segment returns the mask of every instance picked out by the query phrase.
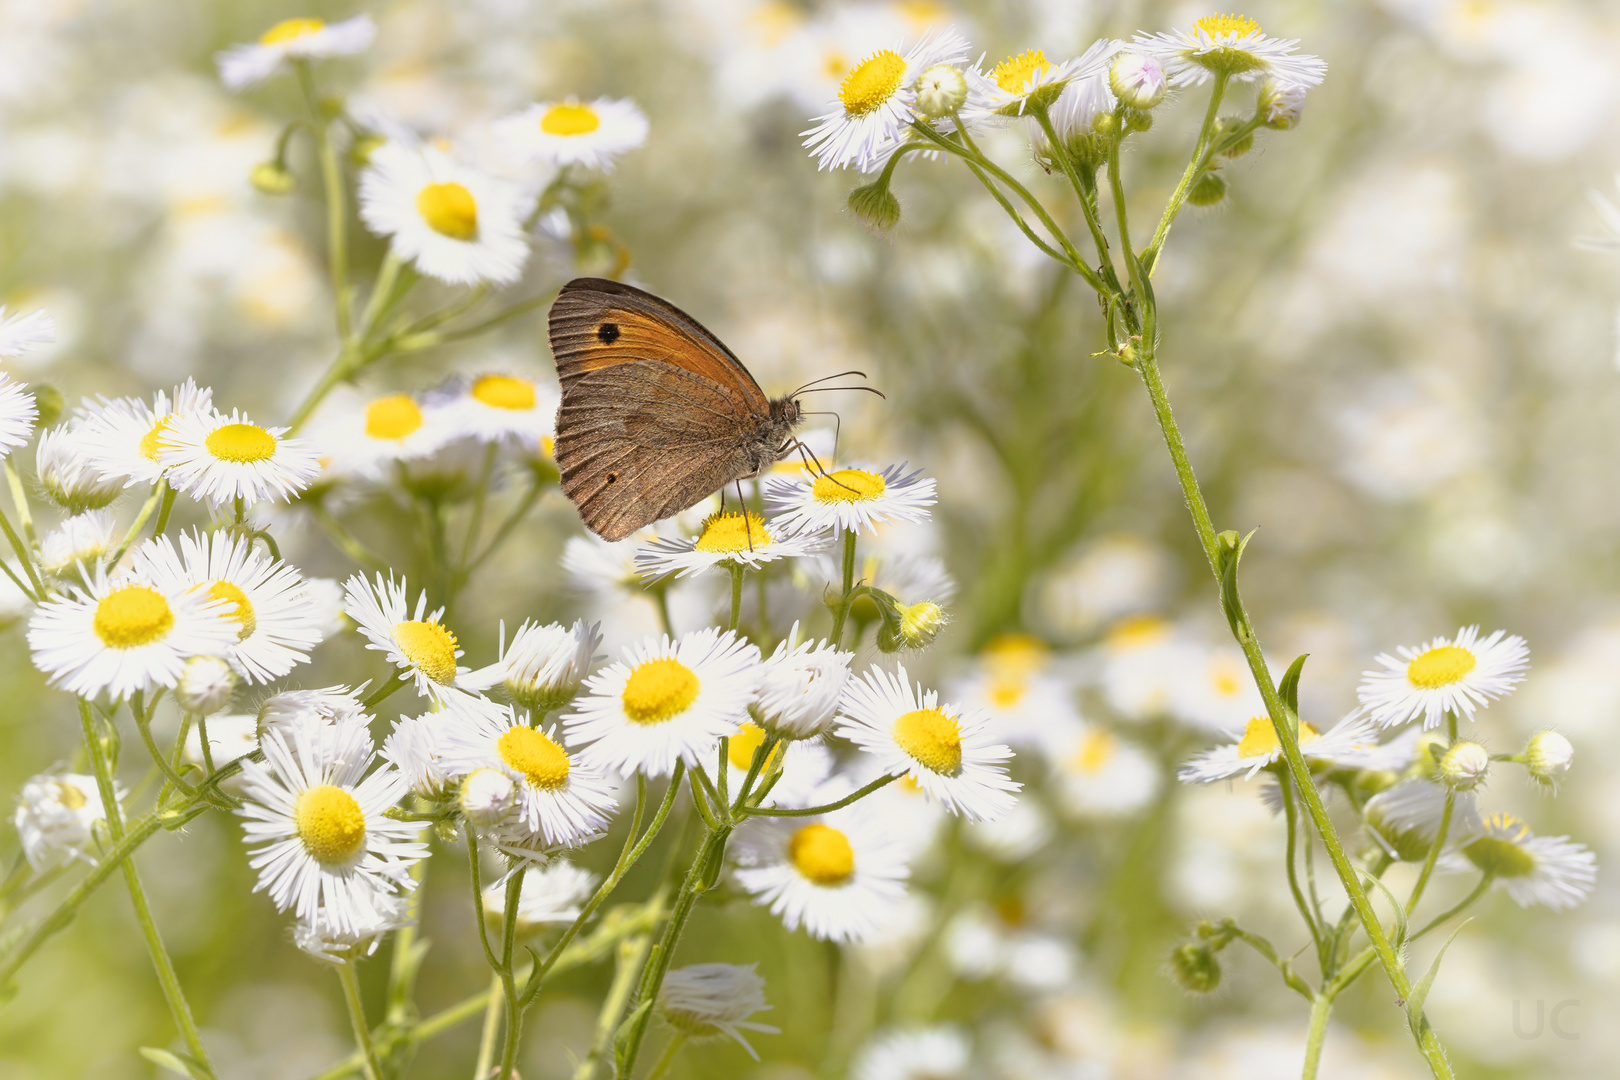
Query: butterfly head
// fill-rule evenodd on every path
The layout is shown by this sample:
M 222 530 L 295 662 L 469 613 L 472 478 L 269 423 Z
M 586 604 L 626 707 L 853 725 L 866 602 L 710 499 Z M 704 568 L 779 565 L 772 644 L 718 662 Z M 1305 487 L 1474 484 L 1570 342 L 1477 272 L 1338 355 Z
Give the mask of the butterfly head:
M 774 424 L 784 425 L 789 431 L 800 422 L 802 416 L 800 403 L 791 397 L 783 397 L 770 400 L 770 418 Z

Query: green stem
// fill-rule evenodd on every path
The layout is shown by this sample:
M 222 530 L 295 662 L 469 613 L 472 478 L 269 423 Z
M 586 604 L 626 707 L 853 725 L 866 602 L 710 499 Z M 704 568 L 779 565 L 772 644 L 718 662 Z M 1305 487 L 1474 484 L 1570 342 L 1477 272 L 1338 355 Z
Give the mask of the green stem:
M 388 562 L 370 551 L 346 530 L 319 498 L 308 501 L 308 505 L 312 514 L 327 536 L 351 559 L 373 570 L 380 571 L 391 569 Z
M 474 494 L 474 501 L 458 559 L 459 567 L 458 576 L 465 574 L 475 539 L 481 529 L 487 500 L 488 489 L 495 463 L 498 444 L 492 441 L 486 448 Z
M 515 508 L 502 523 L 489 543 L 463 571 L 463 580 L 470 576 L 503 544 L 513 530 L 518 526 L 541 495 L 549 480 L 537 473 L 529 489 Z
M 1109 244 L 1097 215 L 1095 177 L 1091 176 L 1082 177 L 1064 146 L 1057 136 L 1046 108 L 1031 110 L 1048 140 L 1051 155 L 1067 178 L 1076 196 L 1098 255 L 1098 265 L 1104 284 L 1103 293 L 1110 295 L 1123 294 L 1112 260 Z M 1117 149 L 1119 138 L 1113 138 L 1110 144 Z
M 347 346 L 351 344 L 352 335 L 346 229 L 347 223 L 346 196 L 343 178 L 336 150 L 331 139 L 330 122 L 326 116 L 307 61 L 297 59 L 294 64 L 301 89 L 314 121 L 312 125 L 322 176 L 327 215 L 328 247 L 328 265 L 334 293 L 338 338 Z M 307 410 L 300 407 L 299 422 L 307 415 Z M 305 403 L 312 409 L 318 400 Z
M 1324 943 L 1319 924 L 1320 914 L 1307 901 L 1298 881 L 1295 860 L 1297 830 L 1297 815 L 1293 794 L 1291 778 L 1285 774 L 1277 777 L 1282 797 L 1286 827 L 1285 856 L 1286 874 L 1293 899 L 1316 945 L 1320 960 Z M 1310 843 L 1308 836 L 1305 843 Z
M 1307 1037 L 1307 1045 L 1302 1071 L 1302 1080 L 1315 1080 L 1317 1075 L 1328 1022 L 1334 998 L 1323 991 L 1317 994 L 1312 1001 Z
M 405 686 L 410 681 L 399 677 L 395 671 L 391 670 L 382 685 L 365 699 L 361 704 L 362 710 L 369 711 L 384 700 Z
M 842 590 L 839 604 L 835 611 L 830 640 L 834 648 L 840 648 L 842 635 L 852 602 L 857 538 L 857 532 L 852 529 L 845 529 L 843 537 Z
M 1405 904 L 1406 913 L 1409 917 L 1415 909 L 1431 877 L 1447 838 L 1451 821 L 1453 816 L 1456 796 L 1454 790 L 1447 786 L 1445 793 L 1442 813 L 1434 841 L 1431 845 L 1412 891 Z
M 884 786 L 900 778 L 899 773 L 880 777 L 847 796 L 831 803 L 814 807 L 793 809 L 744 807 L 744 813 L 757 816 L 790 817 L 815 816 L 831 812 L 853 803 Z
M 115 551 L 107 560 L 107 566 L 116 566 L 121 560 L 157 507 L 164 494 L 169 489 L 166 479 L 160 479 L 154 486 L 151 493 Z
M 38 599 L 44 597 L 44 589 L 35 567 L 32 551 L 17 533 L 6 516 L 0 511 L 0 526 L 16 554 L 32 585 L 31 598 Z
M 505 999 L 503 978 L 499 973 L 493 973 L 491 982 L 474 1072 L 472 1080 L 487 1080 L 493 1060 L 496 1035 L 499 1029 Z
M 365 1017 L 358 979 L 354 963 L 351 959 L 337 966 L 338 976 L 342 985 L 356 1043 L 360 1049 L 366 1080 L 383 1080 L 383 1074 Z
M 677 1031 L 672 1037 L 662 1053 L 646 1076 L 643 1080 L 658 1080 L 666 1074 L 686 1042 L 688 1037 L 683 1033 Z
M 1141 260 L 1146 274 L 1151 275 L 1155 270 L 1172 224 L 1183 206 L 1192 186 L 1206 165 L 1207 152 L 1218 116 L 1218 110 L 1230 77 L 1219 73 L 1215 78 L 1214 86 L 1193 154 L 1183 175 L 1167 204 L 1153 238 Z
M 24 532 L 31 548 L 37 544 L 37 538 L 31 512 L 31 508 L 24 486 L 16 468 L 14 458 L 8 455 L 3 463 L 11 496 Z
M 154 525 L 153 536 L 161 535 L 166 529 L 172 509 L 176 499 L 177 492 L 164 481 L 163 488 L 157 519 Z
M 728 568 L 731 578 L 731 600 L 730 615 L 727 629 L 734 632 L 739 624 L 742 598 L 744 567 L 738 563 L 729 563 Z

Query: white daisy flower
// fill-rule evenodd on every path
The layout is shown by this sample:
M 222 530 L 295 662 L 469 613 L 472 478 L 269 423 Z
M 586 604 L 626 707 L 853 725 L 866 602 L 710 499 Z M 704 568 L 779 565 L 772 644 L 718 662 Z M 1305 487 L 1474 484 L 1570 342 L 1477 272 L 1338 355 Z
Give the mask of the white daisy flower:
M 397 478 L 395 463 L 416 461 L 431 455 L 457 436 L 446 412 L 425 407 L 409 393 L 392 393 L 373 398 L 362 406 L 356 401 L 334 401 L 311 426 L 310 439 L 331 462 L 331 468 L 338 474 L 372 482 L 390 482 Z
M 93 565 L 116 547 L 121 536 L 117 521 L 110 511 L 98 508 L 65 519 L 41 536 L 39 554 L 41 567 L 49 574 L 60 574 L 79 563 Z
M 360 15 L 331 25 L 318 18 L 293 18 L 282 21 L 263 34 L 257 42 L 233 45 L 215 56 L 222 82 L 231 90 L 241 90 L 261 82 L 289 66 L 291 61 L 354 55 L 367 49 L 375 38 L 376 27 L 369 15 Z
M 803 808 L 833 801 L 849 793 L 847 786 L 833 790 L 826 787 L 834 765 L 830 751 L 819 742 L 799 740 L 777 744 L 755 778 L 754 792 L 763 790 L 773 771 L 780 770 L 761 805 L 789 808 Z M 728 790 L 734 797 L 740 792 L 758 750 L 765 740 L 766 730 L 749 721 L 734 735 L 728 737 L 727 750 Z
M 345 613 L 356 623 L 361 634 L 369 640 L 368 649 L 384 652 L 389 662 L 401 669 L 400 680 L 413 680 L 419 695 L 441 702 L 461 692 L 477 690 L 477 681 L 468 679 L 469 669 L 456 665 L 461 653 L 454 633 L 440 623 L 443 607 L 427 613 L 427 592 L 420 593 L 413 612 L 408 603 L 406 580 L 384 579 L 379 572 L 374 583 L 357 574 L 345 581 Z
M 639 573 L 644 579 L 652 580 L 672 574 L 682 578 L 712 569 L 735 565 L 757 570 L 766 563 L 785 558 L 812 555 L 826 548 L 826 538 L 813 531 L 800 532 L 749 511 L 716 513 L 703 522 L 698 535 L 691 540 L 656 538 L 636 551 L 635 562 Z
M 1371 797 L 1364 806 L 1363 818 L 1374 840 L 1393 857 L 1408 862 L 1424 862 L 1438 834 L 1448 789 L 1425 778 L 1411 778 L 1400 782 Z M 1444 850 L 1451 853 L 1481 832 L 1483 825 L 1474 792 L 1454 792 L 1453 807 Z M 1454 862 L 1443 857 L 1440 864 L 1442 869 L 1458 869 Z
M 510 283 L 519 279 L 530 250 L 523 228 L 524 197 L 515 186 L 461 163 L 437 147 L 392 140 L 374 151 L 359 183 L 360 217 L 375 235 L 390 237 L 393 252 L 426 275 L 450 284 Z
M 86 588 L 71 586 L 67 596 L 59 596 L 39 605 L 32 614 L 27 635 L 35 666 L 50 677 L 50 683 L 78 696 L 93 697 L 106 689 L 115 701 L 155 685 L 174 687 L 190 657 L 200 655 L 227 656 L 236 642 L 239 624 L 230 617 L 228 606 L 207 593 L 164 589 L 142 582 L 109 581 L 105 569 L 98 567 Z
M 104 478 L 111 480 L 126 480 L 126 486 L 154 483 L 166 473 L 167 465 L 159 460 L 159 441 L 180 417 L 194 415 L 213 416 L 211 388 L 199 388 L 190 377 L 170 393 L 160 390 L 155 393 L 151 406 L 142 400 L 130 398 L 87 400 L 77 411 L 74 427 L 83 440 L 84 450 Z
M 822 940 L 859 941 L 879 929 L 905 893 L 904 881 L 910 875 L 903 851 L 885 825 L 859 803 L 816 818 L 754 818 L 736 833 L 736 882 L 759 904 L 768 906 L 790 931 L 803 925 L 811 936 Z
M 941 32 L 926 34 L 904 55 L 891 49 L 879 50 L 857 64 L 844 78 L 831 112 L 816 118 L 816 126 L 803 133 L 804 145 L 818 159 L 818 168 L 838 168 L 852 165 L 863 172 L 876 170 L 905 139 L 914 114 L 917 77 L 936 64 L 965 62 L 969 44 L 952 29 Z
M 1074 733 L 1066 745 L 1055 751 L 1053 758 L 1059 781 L 1059 796 L 1062 806 L 1073 815 L 1084 818 L 1115 817 L 1134 813 L 1152 802 L 1161 785 L 1161 769 L 1157 760 L 1135 743 L 1097 725 L 1083 723 Z
M 239 809 L 247 845 L 254 849 L 249 862 L 259 874 L 254 891 L 266 891 L 280 910 L 294 909 L 300 921 L 316 926 L 321 918 L 337 933 L 358 934 L 374 913 L 373 897 L 378 893 L 407 892 L 413 887 L 409 866 L 429 853 L 427 846 L 415 839 L 422 826 L 384 816 L 406 794 L 406 782 L 398 772 L 385 766 L 365 776 L 373 756 L 368 732 L 357 726 L 338 727 L 341 736 L 325 754 L 317 752 L 306 727 L 265 732 L 260 744 L 265 762 L 243 761 L 245 804 Z
M 1200 85 L 1218 73 L 1245 83 L 1269 76 L 1275 82 L 1307 87 L 1318 85 L 1325 78 L 1326 63 L 1317 56 L 1293 53 L 1299 39 L 1269 38 L 1251 17 L 1232 14 L 1215 14 L 1196 19 L 1191 31 L 1136 35 L 1134 45 L 1159 60 L 1172 86 Z
M 1242 653 L 1235 647 L 1207 647 L 1188 643 L 1178 658 L 1180 670 L 1173 673 L 1169 686 L 1169 710 L 1178 720 L 1206 731 L 1225 734 L 1246 725 L 1250 718 L 1265 711 L 1265 705 Z
M 0 457 L 11 450 L 24 445 L 32 438 L 38 411 L 33 395 L 24 389 L 25 385 L 0 372 Z
M 970 1049 L 967 1039 L 959 1029 L 948 1024 L 931 1027 L 910 1029 L 891 1029 L 878 1033 L 858 1054 L 850 1070 L 849 1080 L 968 1080 Z
M 452 790 L 454 778 L 446 771 L 441 754 L 442 731 L 450 721 L 449 713 L 441 711 L 427 713 L 413 717 L 400 716 L 383 743 L 379 754 L 404 776 L 412 793 L 426 799 L 437 801 L 446 798 Z
M 322 905 L 311 920 L 300 921 L 294 932 L 294 943 L 304 952 L 319 959 L 339 964 L 352 962 L 373 955 L 385 934 L 411 923 L 409 896 L 369 887 L 363 879 L 357 879 L 342 905 L 340 917 L 332 908 Z
M 1209 783 L 1243 774 L 1243 780 L 1252 779 L 1258 772 L 1282 759 L 1282 749 L 1269 716 L 1261 715 L 1249 719 L 1241 737 L 1233 733 L 1234 741 L 1208 750 L 1182 765 L 1177 772 L 1178 779 L 1186 783 Z M 1324 734 L 1304 719 L 1299 721 L 1298 738 L 1302 755 L 1309 761 L 1333 763 L 1341 754 L 1376 746 L 1376 724 L 1358 709 L 1349 714 Z
M 914 779 L 929 797 L 941 801 L 951 812 L 975 820 L 993 819 L 1012 805 L 1019 785 L 1008 778 L 1005 762 L 1013 756 L 1009 747 L 995 742 L 986 716 L 962 712 L 953 706 L 938 707 L 938 694 L 910 684 L 903 665 L 892 676 L 874 665 L 867 675 L 850 680 L 845 691 L 836 732 L 873 756 L 882 772 Z
M 1528 646 L 1523 638 L 1500 629 L 1481 641 L 1477 625 L 1460 628 L 1455 638 L 1439 637 L 1417 648 L 1398 647 L 1399 659 L 1384 653 L 1375 658 L 1384 670 L 1365 671 L 1357 693 L 1361 703 L 1380 726 L 1388 727 L 1422 718 L 1425 729 L 1440 725 L 1448 711 L 1472 720 L 1476 708 L 1508 694 L 1523 679 L 1528 663 Z
M 740 1044 L 756 1062 L 760 1058 L 742 1033 L 743 1029 L 777 1035 L 781 1029 L 747 1019 L 755 1013 L 772 1009 L 764 997 L 765 980 L 757 972 L 757 964 L 737 965 L 722 963 L 705 963 L 673 969 L 667 972 L 658 993 L 657 1006 L 660 1015 L 680 1034 L 689 1038 L 728 1037 Z
M 132 554 L 132 575 L 165 591 L 198 590 L 226 604 L 226 612 L 238 627 L 238 641 L 227 657 L 249 682 L 266 683 L 282 676 L 309 659 L 309 651 L 322 640 L 315 613 L 297 570 L 255 546 L 252 541 L 220 531 L 180 535 L 178 551 L 168 536 L 158 536 L 140 545 Z
M 53 343 L 56 339 L 56 326 L 54 320 L 43 310 L 8 316 L 4 305 L 0 305 L 0 358 L 14 358 L 32 351 L 39 346 Z
M 76 425 L 60 425 L 40 433 L 35 453 L 35 470 L 40 486 L 55 504 L 70 514 L 79 514 L 104 507 L 113 501 L 124 488 L 118 477 L 104 477 L 95 463 L 89 448 Z
M 720 737 L 734 735 L 749 718 L 747 709 L 756 692 L 760 675 L 759 649 L 730 631 L 707 628 L 672 639 L 668 636 L 649 637 L 627 649 L 624 660 L 610 664 L 585 681 L 587 693 L 576 701 L 576 712 L 563 716 L 564 728 L 569 746 L 584 746 L 579 759 L 590 768 L 613 769 L 624 775 L 640 772 L 652 777 L 671 774 L 678 759 L 696 766 L 711 756 Z
M 1095 134 L 1097 117 L 1106 114 L 1111 116 L 1119 102 L 1110 85 L 1110 64 L 1119 51 L 1125 47 L 1123 41 L 1103 40 L 1093 44 L 1075 64 L 1086 72 L 1070 78 L 1048 110 L 1049 119 L 1058 138 L 1072 148 L 1085 145 L 1075 141 Z M 1031 144 L 1038 159 L 1043 160 L 1051 153 L 1045 131 L 1037 125 L 1031 128 Z M 1099 155 L 1107 150 L 1100 145 L 1095 149 Z M 1099 67 L 1098 60 L 1106 62 Z
M 804 533 L 833 529 L 874 531 L 882 523 L 892 521 L 921 521 L 930 517 L 927 508 L 935 502 L 935 480 L 923 477 L 920 470 L 906 475 L 904 464 L 890 466 L 881 472 L 850 468 L 815 477 L 806 470 L 795 480 L 772 475 L 766 479 L 764 493 L 768 508 L 779 515 L 775 520 L 781 525 Z
M 1462 847 L 1462 854 L 1480 870 L 1490 875 L 1522 908 L 1538 903 L 1557 911 L 1568 910 L 1583 902 L 1590 895 L 1596 879 L 1596 856 L 1584 845 L 1570 841 L 1567 836 L 1538 837 L 1519 818 L 1507 813 L 1494 813 L 1485 818 L 1477 837 Z
M 511 442 L 532 450 L 542 438 L 553 434 L 560 391 L 552 382 L 537 382 L 511 373 L 484 373 L 455 384 L 456 393 L 446 405 L 446 417 L 453 431 L 459 436 L 472 437 L 483 443 Z
M 13 818 L 28 863 L 37 874 L 77 859 L 93 864 L 95 860 L 90 852 L 95 840 L 94 826 L 105 818 L 105 812 L 96 778 L 89 775 L 66 773 L 46 773 L 32 777 L 23 784 Z M 125 797 L 122 789 L 114 787 L 120 801 Z
M 446 720 L 437 728 L 439 760 L 447 776 L 462 777 L 481 769 L 500 770 L 517 785 L 518 800 L 511 816 L 500 827 L 502 841 L 526 848 L 578 847 L 604 832 L 617 805 L 616 788 L 601 772 L 570 755 L 555 738 L 555 728 L 548 731 L 521 722 L 511 708 L 481 698 L 465 697 L 448 701 L 445 710 Z
M 516 917 L 516 932 L 520 939 L 532 936 L 549 926 L 571 924 L 578 918 L 584 905 L 594 893 L 597 883 L 596 875 L 561 858 L 557 858 L 543 866 L 529 865 L 521 884 Z M 505 895 L 510 875 L 484 887 L 482 901 L 486 916 L 499 929 L 505 917 Z
M 218 507 L 239 499 L 250 505 L 265 500 L 290 501 L 298 492 L 309 486 L 322 471 L 318 456 L 306 439 L 286 437 L 287 428 L 258 426 L 235 409 L 228 417 L 220 412 L 175 414 L 156 436 L 159 465 L 167 471 L 169 483 L 177 491 Z
M 1005 116 L 1024 116 L 1032 96 L 1045 100 L 1048 104 L 1061 93 L 1060 87 L 1099 76 L 1106 82 L 1109 63 L 1123 43 L 1105 40 L 1093 44 L 1082 56 L 1054 63 L 1048 60 L 1043 50 L 1033 49 L 1005 58 L 987 73 L 971 68 L 967 73 L 968 81 L 982 90 L 989 112 Z
M 1124 618 L 1111 628 L 1097 652 L 1096 661 L 1101 670 L 1101 686 L 1106 703 L 1125 719 L 1144 720 L 1163 715 L 1169 710 L 1173 697 L 1184 697 L 1178 685 L 1187 672 L 1203 663 L 1203 653 L 1184 639 L 1172 624 L 1160 617 L 1138 615 Z
M 317 730 L 353 726 L 368 727 L 371 719 L 356 693 L 348 687 L 340 685 L 321 689 L 284 691 L 268 697 L 258 708 L 257 719 L 260 734 L 279 729 L 292 743 L 292 732 L 298 728 Z
M 631 100 L 602 98 L 586 103 L 573 98 L 534 104 L 514 115 L 495 122 L 494 132 L 522 163 L 536 162 L 557 166 L 575 165 L 610 172 L 619 156 L 646 143 L 648 120 Z
M 789 739 L 802 740 L 821 734 L 831 722 L 849 678 L 853 653 L 841 651 L 824 641 L 799 641 L 799 623 L 795 622 L 788 636 L 764 662 L 757 696 L 751 710 L 763 728 Z
M 511 700 L 538 718 L 567 704 L 578 692 L 593 661 L 599 658 L 595 651 L 602 641 L 600 624 L 578 620 L 569 628 L 557 623 L 542 625 L 529 621 L 522 623 L 509 645 L 503 643 L 499 658 L 495 663 L 470 674 L 466 683 L 482 690 L 499 684 Z
M 963 829 L 962 836 L 970 845 L 1002 862 L 1011 863 L 1022 862 L 1048 843 L 1054 837 L 1055 827 L 1050 815 L 1034 799 L 1023 799 L 1016 802 L 1008 811 L 992 821 L 971 822 Z

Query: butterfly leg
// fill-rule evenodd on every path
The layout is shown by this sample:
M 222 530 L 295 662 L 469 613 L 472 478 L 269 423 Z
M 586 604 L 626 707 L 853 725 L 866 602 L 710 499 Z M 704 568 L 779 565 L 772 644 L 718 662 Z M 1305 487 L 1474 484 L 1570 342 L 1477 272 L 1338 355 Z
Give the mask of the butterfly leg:
M 744 519 L 745 527 L 745 533 L 751 553 L 754 549 L 751 533 L 751 521 L 748 505 L 743 495 L 740 478 L 736 482 L 737 495 Z M 724 497 L 722 488 L 722 499 Z

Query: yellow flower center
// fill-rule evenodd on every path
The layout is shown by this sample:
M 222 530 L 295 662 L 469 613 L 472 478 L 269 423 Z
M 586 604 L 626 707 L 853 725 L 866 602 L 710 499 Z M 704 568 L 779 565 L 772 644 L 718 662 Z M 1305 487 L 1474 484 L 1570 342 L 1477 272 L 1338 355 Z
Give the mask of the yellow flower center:
M 376 399 L 367 405 L 365 416 L 365 434 L 370 438 L 380 440 L 396 440 L 403 439 L 422 427 L 425 420 L 421 409 L 408 394 L 395 394 Z
M 443 685 L 452 685 L 456 676 L 456 636 L 436 621 L 402 621 L 392 626 L 392 636 L 406 660 L 436 683 Z
M 1015 94 L 1020 94 L 1031 88 L 1039 77 L 1054 66 L 1046 59 L 1043 50 L 1033 49 L 1005 59 L 992 70 L 991 77 L 1004 92 Z
M 1218 695 L 1229 698 L 1237 695 L 1243 688 L 1245 684 L 1234 672 L 1227 668 L 1223 668 L 1213 673 L 1211 677 L 1211 683 L 1212 687 Z
M 355 798 L 347 791 L 332 785 L 320 785 L 305 790 L 296 800 L 293 813 L 295 829 L 307 852 L 325 866 L 347 863 L 364 846 L 366 827 L 364 813 Z
M 750 722 L 744 724 L 740 730 L 729 738 L 728 747 L 728 760 L 733 767 L 745 771 L 749 769 L 759 747 L 763 744 L 766 734 L 760 726 Z M 762 766 L 762 772 L 770 768 L 780 757 L 783 751 L 783 744 L 779 743 L 773 750 L 769 758 Z
M 1462 848 L 1465 856 L 1479 868 L 1498 877 L 1508 878 L 1526 876 L 1535 870 L 1535 859 L 1519 845 L 1530 838 L 1531 833 L 1525 822 L 1510 814 L 1500 812 L 1489 815 L 1485 820 L 1487 830 L 1508 835 L 1484 835 Z
M 1073 767 L 1085 774 L 1094 774 L 1100 771 L 1113 756 L 1117 746 L 1117 740 L 1111 733 L 1101 729 L 1092 729 L 1087 733 L 1073 759 Z
M 1168 635 L 1171 625 L 1161 617 L 1150 615 L 1134 615 L 1122 619 L 1111 628 L 1106 642 L 1111 648 L 1122 649 L 1141 648 L 1155 643 Z
M 472 385 L 471 396 L 476 400 L 490 407 L 513 411 L 528 411 L 535 408 L 537 398 L 534 384 L 525 379 L 502 375 L 486 375 L 478 378 Z
M 696 700 L 700 685 L 698 678 L 689 668 L 672 658 L 660 658 L 645 662 L 634 670 L 627 681 L 622 697 L 625 713 L 634 722 L 645 725 L 662 723 L 684 712 Z
M 1032 635 L 1021 633 L 1010 633 L 997 636 L 986 645 L 983 653 L 984 659 L 993 670 L 1011 677 L 1040 670 L 1045 664 L 1049 650 L 1043 641 Z
M 600 125 L 600 117 L 587 105 L 569 102 L 551 106 L 540 119 L 540 128 L 545 134 L 561 136 L 578 136 L 596 131 Z
M 260 37 L 260 44 L 265 45 L 284 44 L 305 36 L 316 33 L 325 28 L 326 24 L 321 18 L 293 18 L 278 23 Z
M 892 733 L 898 746 L 915 761 L 935 772 L 944 775 L 954 775 L 960 770 L 962 758 L 960 728 L 957 721 L 936 708 L 917 710 L 901 715 L 893 724 Z
M 817 885 L 826 886 L 842 885 L 854 874 L 854 851 L 846 835 L 833 827 L 820 823 L 811 823 L 795 832 L 789 842 L 789 856 L 794 866 L 802 876 Z
M 849 116 L 863 116 L 883 105 L 899 90 L 906 68 L 905 60 L 896 52 L 887 49 L 878 51 L 851 70 L 844 79 L 838 92 L 839 99 Z
M 1254 717 L 1249 720 L 1244 734 L 1238 745 L 1238 757 L 1245 758 L 1265 756 L 1280 751 L 1280 745 L 1273 725 L 1269 717 Z M 1320 737 L 1320 733 L 1308 722 L 1300 721 L 1298 739 L 1300 746 L 1307 746 Z
M 997 677 L 992 681 L 988 695 L 992 704 L 1001 709 L 1011 709 L 1021 701 L 1027 692 L 1027 684 L 1020 677 Z
M 504 733 L 498 741 L 497 747 L 502 760 L 511 768 L 523 774 L 531 785 L 549 791 L 562 787 L 568 779 L 570 767 L 568 756 L 558 744 L 543 732 L 526 726 L 516 726 Z
M 472 241 L 478 237 L 478 211 L 476 201 L 464 185 L 452 182 L 426 184 L 417 195 L 416 205 L 419 213 L 430 228 L 442 235 L 460 241 Z
M 275 454 L 278 443 L 276 437 L 263 428 L 250 423 L 232 423 L 223 425 L 208 435 L 205 440 L 206 449 L 216 459 L 233 463 L 252 463 L 271 459 Z
M 696 551 L 708 553 L 729 553 L 765 547 L 774 541 L 764 526 L 764 518 L 749 511 L 746 515 L 739 513 L 716 514 L 705 521 L 702 531 L 694 545 Z
M 1200 30 L 1212 37 L 1227 35 L 1242 36 L 1261 33 L 1261 28 L 1255 20 L 1247 16 L 1234 14 L 1215 14 L 1198 18 L 1194 24 L 1195 29 Z
M 256 630 L 256 614 L 250 599 L 242 589 L 230 581 L 220 580 L 214 582 L 207 587 L 208 594 L 215 599 L 227 602 L 231 606 L 225 611 L 226 616 L 237 620 L 241 625 L 239 632 L 239 640 L 245 640 Z
M 882 495 L 886 489 L 886 482 L 882 476 L 865 470 L 844 469 L 817 477 L 812 488 L 813 497 L 820 502 L 848 502 L 867 501 Z
M 171 413 L 158 420 L 154 425 L 141 439 L 138 445 L 140 453 L 149 460 L 156 462 L 158 460 L 159 440 L 168 429 L 175 415 Z
M 174 616 L 170 605 L 162 594 L 145 585 L 128 585 L 111 591 L 99 601 L 94 619 L 94 630 L 106 646 L 114 648 L 130 648 L 145 645 L 163 638 L 174 625 Z
M 1454 645 L 1449 645 L 1430 649 L 1413 658 L 1408 664 L 1407 677 L 1411 684 L 1422 689 L 1434 689 L 1456 683 L 1475 669 L 1478 660 L 1470 650 Z

